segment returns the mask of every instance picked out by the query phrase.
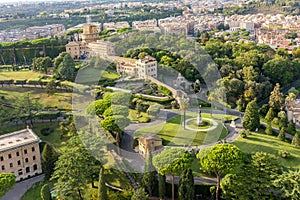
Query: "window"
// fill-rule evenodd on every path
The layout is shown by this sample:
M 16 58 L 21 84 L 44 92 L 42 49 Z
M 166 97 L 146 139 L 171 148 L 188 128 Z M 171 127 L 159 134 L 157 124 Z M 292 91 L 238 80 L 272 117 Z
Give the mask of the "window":
M 16 152 L 16 156 L 19 156 L 20 155 L 19 152 Z
M 11 159 L 12 158 L 11 154 L 8 154 L 8 158 Z
M 26 167 L 26 173 L 29 173 L 30 171 L 30 167 Z
M 33 148 L 32 146 L 32 152 L 36 151 L 35 150 L 34 146 Z
M 33 156 L 33 160 L 36 160 L 36 156 Z
M 18 171 L 18 175 L 22 175 L 23 174 L 22 169 L 19 169 Z
M 0 158 L 0 161 L 3 161 L 4 159 L 2 155 Z
M 33 165 L 33 170 L 36 171 L 37 169 L 37 164 Z
M 10 163 L 10 168 L 14 167 L 13 166 L 13 163 Z
M 2 166 L 2 170 L 5 170 L 5 166 L 3 164 Z
M 27 154 L 27 150 L 25 148 L 24 153 L 25 154 Z
M 19 159 L 17 162 L 18 165 L 21 165 L 21 161 Z
M 25 162 L 28 163 L 28 158 L 25 158 Z

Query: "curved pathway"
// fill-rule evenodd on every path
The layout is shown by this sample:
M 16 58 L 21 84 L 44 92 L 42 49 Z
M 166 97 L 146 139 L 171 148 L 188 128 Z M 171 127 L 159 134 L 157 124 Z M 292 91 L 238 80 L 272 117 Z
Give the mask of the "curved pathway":
M 20 200 L 22 196 L 26 193 L 26 191 L 32 187 L 32 185 L 43 180 L 44 179 L 44 175 L 40 175 L 23 181 L 21 182 L 16 183 L 13 188 L 4 195 L 0 200 Z

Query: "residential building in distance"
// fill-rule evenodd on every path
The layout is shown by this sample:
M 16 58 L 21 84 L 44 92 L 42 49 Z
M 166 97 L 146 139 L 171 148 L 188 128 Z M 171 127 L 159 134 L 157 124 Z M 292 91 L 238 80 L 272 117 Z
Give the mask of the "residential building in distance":
M 128 22 L 126 21 L 122 21 L 120 22 L 115 22 L 103 23 L 103 30 L 111 29 L 116 30 L 123 28 L 129 28 L 130 26 Z
M 139 142 L 138 148 L 139 154 L 143 156 L 144 157 L 146 157 L 147 154 L 161 149 L 163 148 L 162 141 L 162 139 L 156 135 L 144 135 L 138 139 L 138 144 Z
M 300 125 L 300 99 L 296 99 L 294 102 L 286 105 L 287 115 L 288 122 L 289 121 L 293 121 L 295 124 Z
M 42 173 L 41 159 L 39 147 L 39 142 L 41 141 L 38 137 L 32 130 L 27 127 L 26 129 L 14 132 L 0 136 L 0 173 L 12 173 L 16 176 L 16 180 L 19 181 L 23 179 L 31 177 L 36 175 Z

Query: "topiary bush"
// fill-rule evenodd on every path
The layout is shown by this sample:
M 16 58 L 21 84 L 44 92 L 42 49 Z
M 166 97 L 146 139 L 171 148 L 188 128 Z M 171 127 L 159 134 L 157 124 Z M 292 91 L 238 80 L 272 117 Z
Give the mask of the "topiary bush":
M 52 128 L 46 127 L 48 128 L 45 128 L 41 129 L 40 133 L 44 136 L 47 136 L 54 132 L 54 129 Z

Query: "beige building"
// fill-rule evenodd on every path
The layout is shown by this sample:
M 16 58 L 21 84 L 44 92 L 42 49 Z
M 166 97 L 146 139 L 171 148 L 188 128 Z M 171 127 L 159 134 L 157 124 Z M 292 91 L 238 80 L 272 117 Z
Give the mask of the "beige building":
M 292 104 L 286 105 L 287 111 L 287 117 L 288 121 L 293 121 L 296 125 L 300 125 L 300 99 L 296 99 Z
M 95 25 L 88 24 L 84 24 L 83 26 L 82 41 L 82 42 L 87 44 L 93 42 L 97 41 L 98 37 L 99 38 L 97 26 Z
M 108 41 L 100 40 L 95 41 L 97 42 L 92 42 L 88 44 L 89 51 L 90 53 L 90 57 L 98 55 L 99 56 L 111 56 L 115 54 L 114 48 L 114 44 Z
M 147 153 L 156 151 L 163 148 L 162 141 L 162 139 L 156 135 L 144 135 L 138 139 L 139 146 L 138 147 L 139 154 L 140 154 L 144 157 L 146 157 Z
M 38 174 L 42 173 L 41 160 L 39 145 L 40 140 L 37 136 L 31 129 L 27 128 L 27 129 L 22 130 L 0 136 L 0 173 L 13 173 L 16 177 L 17 181 L 34 176 Z
M 85 55 L 86 53 L 87 55 L 88 50 L 86 45 L 80 42 L 76 42 L 72 41 L 73 42 L 69 42 L 66 46 L 66 52 L 71 55 L 72 58 L 76 60 L 81 59 L 81 57 Z
M 137 72 L 137 77 L 140 78 L 144 79 L 148 77 L 148 76 L 152 77 L 157 78 L 157 62 L 155 58 L 150 56 L 145 56 L 144 58 L 137 60 L 136 64 Z

